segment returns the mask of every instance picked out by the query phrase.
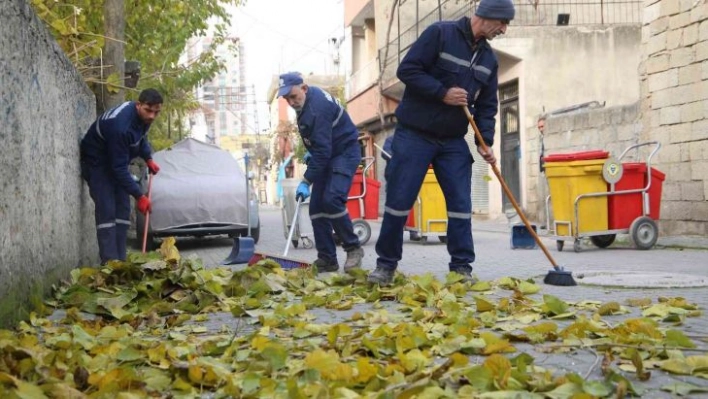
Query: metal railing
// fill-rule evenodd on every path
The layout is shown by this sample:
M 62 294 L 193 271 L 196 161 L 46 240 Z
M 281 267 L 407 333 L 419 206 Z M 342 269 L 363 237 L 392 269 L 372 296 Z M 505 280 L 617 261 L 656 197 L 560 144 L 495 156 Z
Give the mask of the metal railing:
M 642 20 L 643 0 L 560 0 L 550 1 L 538 0 L 536 4 L 524 1 L 514 0 L 516 11 L 515 17 L 511 24 L 511 29 L 515 26 L 531 26 L 582 25 L 587 26 L 598 25 L 639 24 Z M 387 81 L 395 77 L 395 72 L 402 58 L 424 29 L 436 22 L 443 20 L 454 20 L 466 15 L 471 17 L 478 1 L 443 0 L 431 11 L 404 28 L 401 24 L 405 22 L 400 20 L 400 7 L 398 7 L 399 13 L 399 34 L 385 46 L 379 50 L 379 68 L 385 67 L 382 80 Z M 387 46 L 388 50 L 387 59 L 383 62 Z M 409 3 L 411 0 L 401 0 L 401 4 Z M 413 0 L 418 2 L 423 0 Z
M 346 86 L 346 98 L 352 98 L 359 94 L 372 85 L 376 83 L 379 72 L 379 66 L 376 59 L 370 61 L 359 69 L 348 78 Z

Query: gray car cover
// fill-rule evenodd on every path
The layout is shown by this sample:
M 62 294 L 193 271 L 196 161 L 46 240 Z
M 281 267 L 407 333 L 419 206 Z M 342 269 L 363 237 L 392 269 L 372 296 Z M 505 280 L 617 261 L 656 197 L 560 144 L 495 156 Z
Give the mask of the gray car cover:
M 167 149 L 153 153 L 153 158 L 160 167 L 159 173 L 153 176 L 151 193 L 152 211 L 150 215 L 150 227 L 155 232 L 176 228 L 193 227 L 204 224 L 235 225 L 246 228 L 247 224 L 246 183 L 244 173 L 239 162 L 228 152 L 216 146 L 204 143 L 188 137 Z

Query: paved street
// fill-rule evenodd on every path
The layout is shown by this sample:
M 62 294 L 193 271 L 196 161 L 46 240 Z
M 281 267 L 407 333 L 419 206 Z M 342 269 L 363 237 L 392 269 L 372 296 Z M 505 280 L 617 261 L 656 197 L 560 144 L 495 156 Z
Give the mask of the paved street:
M 544 242 L 557 263 L 573 273 L 580 286 L 571 288 L 542 285 L 542 293 L 552 294 L 566 301 L 593 300 L 605 302 L 616 301 L 623 303 L 628 299 L 649 298 L 656 302 L 659 297 L 682 297 L 699 305 L 703 312 L 708 308 L 708 296 L 705 288 L 708 284 L 708 247 L 703 239 L 662 238 L 657 247 L 647 251 L 636 250 L 620 235 L 618 242 L 608 249 L 598 249 L 587 243 L 581 253 L 574 253 L 572 242 L 568 241 L 563 252 L 557 251 L 555 241 L 545 237 Z M 477 259 L 474 265 L 474 273 L 483 280 L 493 280 L 501 277 L 534 278 L 540 283 L 551 266 L 541 250 L 511 249 L 509 232 L 506 219 L 493 221 L 474 219 L 473 226 Z M 410 241 L 406 232 L 404 248 L 404 258 L 398 270 L 406 274 L 434 273 L 438 278 L 443 278 L 447 271 L 448 257 L 445 246 L 434 237 L 426 244 Z M 648 274 L 663 273 L 657 280 L 683 277 L 691 283 L 703 287 L 689 288 L 625 288 L 583 284 L 583 277 L 598 273 L 630 272 Z M 262 206 L 261 211 L 261 235 L 256 250 L 281 256 L 286 243 L 280 208 Z M 207 266 L 218 265 L 230 252 L 232 240 L 221 238 L 199 240 L 187 239 L 178 240 L 177 246 L 184 256 L 197 255 Z M 595 357 L 589 353 L 580 352 L 566 355 L 537 355 L 544 359 L 537 363 L 563 370 L 570 370 L 583 374 L 592 367 Z M 701 317 L 687 318 L 681 329 L 690 336 L 707 337 L 708 319 L 704 313 Z M 658 372 L 643 386 L 657 388 L 673 380 L 688 381 L 702 386 L 706 381 L 691 377 L 685 378 Z M 374 249 L 380 223 L 372 222 L 372 238 L 365 246 L 365 269 L 373 269 L 376 257 Z M 296 249 L 291 247 L 289 257 L 310 261 L 316 258 L 316 249 L 303 249 L 301 245 Z M 674 397 L 666 393 L 653 389 L 649 397 Z M 620 321 L 624 318 L 638 316 L 636 307 L 631 315 L 606 317 Z M 340 250 L 340 265 L 344 260 L 344 252 Z M 705 348 L 705 342 L 696 341 L 698 345 Z M 223 318 L 218 318 L 219 324 L 227 321 Z M 688 246 L 694 249 L 684 249 L 677 246 Z M 598 369 L 594 376 L 600 378 Z

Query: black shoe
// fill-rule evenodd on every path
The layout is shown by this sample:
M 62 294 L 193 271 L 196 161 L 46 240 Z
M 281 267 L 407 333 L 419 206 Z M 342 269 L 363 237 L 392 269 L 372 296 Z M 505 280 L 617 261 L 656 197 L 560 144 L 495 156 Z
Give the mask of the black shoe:
M 311 264 L 316 268 L 318 273 L 327 272 L 337 272 L 339 269 L 339 264 L 335 261 L 327 261 L 319 258 Z
M 390 285 L 392 283 L 395 272 L 395 270 L 390 269 L 379 266 L 377 266 L 376 269 L 369 274 L 367 281 L 372 284 L 386 285 Z

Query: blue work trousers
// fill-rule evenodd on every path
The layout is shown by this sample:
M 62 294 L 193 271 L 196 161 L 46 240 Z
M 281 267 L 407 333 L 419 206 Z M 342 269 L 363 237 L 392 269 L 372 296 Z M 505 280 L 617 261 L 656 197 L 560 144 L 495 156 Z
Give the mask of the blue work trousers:
M 471 264 L 475 260 L 475 256 L 471 228 L 471 184 L 473 159 L 466 141 L 462 138 L 439 140 L 425 136 L 399 124 L 396 129 L 392 145 L 393 158 L 387 163 L 385 172 L 386 182 L 386 193 L 385 210 L 380 235 L 376 244 L 377 266 L 395 270 L 402 257 L 403 233 L 408 214 L 416 200 L 429 167 L 432 164 L 438 182 L 445 197 L 448 221 L 447 230 L 447 249 L 451 257 L 449 264 L 449 271 L 472 271 Z
M 324 180 L 320 182 L 313 183 L 309 208 L 315 240 L 315 245 L 320 259 L 337 264 L 336 246 L 332 232 L 334 231 L 341 240 L 345 252 L 361 247 L 358 238 L 353 231 L 352 223 L 346 207 L 347 198 L 356 171 L 361 160 L 360 148 L 357 144 L 348 152 L 333 158 Z
M 118 182 L 105 167 L 82 165 L 82 175 L 88 184 L 90 195 L 95 205 L 95 218 L 100 259 L 103 265 L 110 260 L 126 260 L 127 251 L 126 247 L 127 241 L 127 234 L 130 224 L 130 195 L 120 186 Z

